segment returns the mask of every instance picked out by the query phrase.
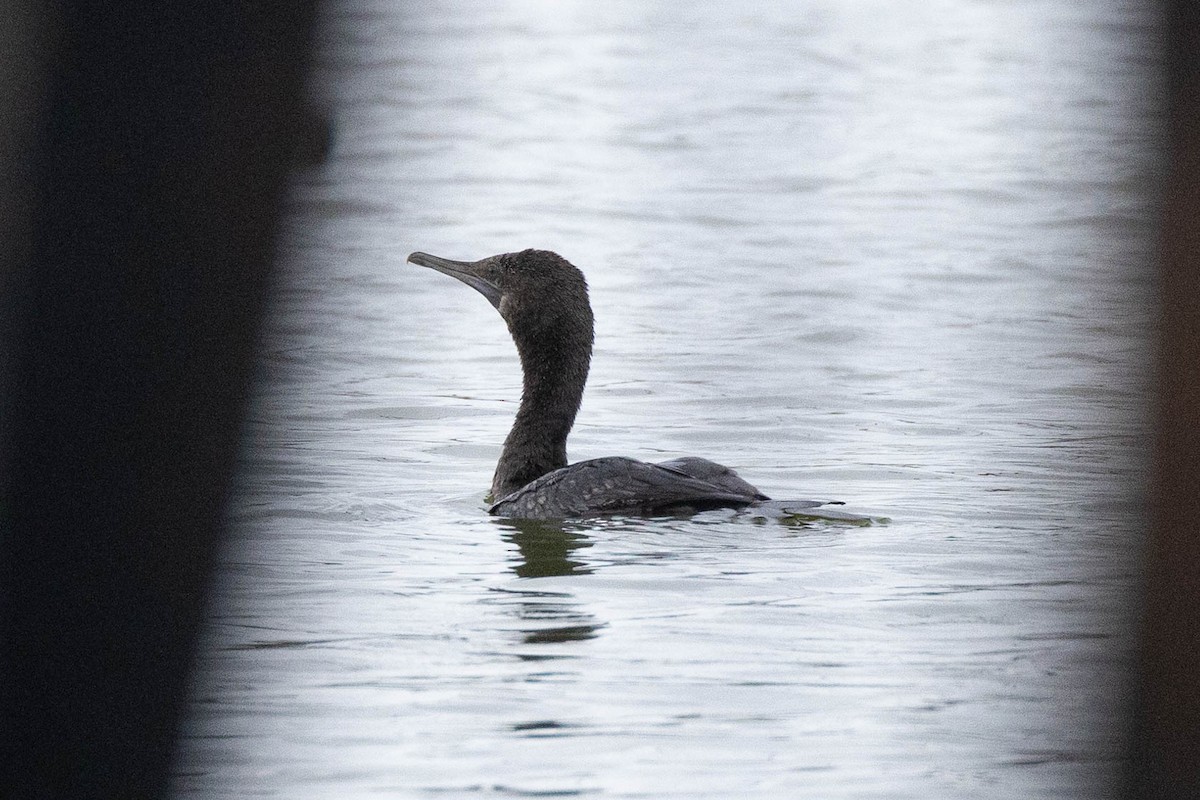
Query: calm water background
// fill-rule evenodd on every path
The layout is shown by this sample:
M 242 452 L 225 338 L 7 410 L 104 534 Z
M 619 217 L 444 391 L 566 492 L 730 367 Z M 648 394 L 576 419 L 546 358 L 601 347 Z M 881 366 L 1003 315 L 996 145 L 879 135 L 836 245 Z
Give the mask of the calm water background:
M 1143 507 L 1153 231 L 1160 139 L 1157 21 L 1148 3 L 1059 0 L 549 3 L 529 2 L 339 2 L 328 9 L 319 85 L 336 106 L 338 140 L 330 164 L 298 179 L 285 252 L 288 258 L 233 515 L 242 535 L 228 553 L 178 775 L 181 797 L 1017 798 L 1106 796 L 1121 765 Z M 521 526 L 487 517 L 482 500 L 520 391 L 519 363 L 502 322 L 482 297 L 447 277 L 403 263 L 416 248 L 463 260 L 532 246 L 557 250 L 587 272 L 598 322 L 593 372 L 569 450 L 572 460 L 615 454 L 655 459 L 696 453 L 730 464 L 773 497 L 835 497 L 893 522 L 872 527 L 759 525 L 716 512 L 685 520 L 614 520 Z

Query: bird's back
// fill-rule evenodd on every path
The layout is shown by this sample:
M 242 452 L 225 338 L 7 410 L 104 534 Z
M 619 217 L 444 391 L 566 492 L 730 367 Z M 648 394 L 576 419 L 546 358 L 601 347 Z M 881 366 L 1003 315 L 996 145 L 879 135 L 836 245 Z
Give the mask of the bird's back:
M 686 458 L 655 464 L 624 457 L 607 457 L 580 462 L 551 472 L 497 501 L 489 509 L 490 513 L 502 516 L 524 518 L 560 518 L 622 513 L 648 514 L 703 510 L 728 507 L 742 507 L 767 498 L 725 466 L 700 458 Z

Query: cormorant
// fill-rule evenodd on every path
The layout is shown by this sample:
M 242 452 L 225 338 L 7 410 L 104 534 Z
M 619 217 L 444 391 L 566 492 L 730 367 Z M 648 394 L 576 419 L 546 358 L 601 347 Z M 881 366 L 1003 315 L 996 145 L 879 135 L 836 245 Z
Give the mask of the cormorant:
M 604 457 L 568 465 L 565 444 L 580 405 L 590 365 L 593 340 L 593 320 L 584 275 L 565 259 L 551 251 L 528 249 L 521 252 L 496 255 L 473 262 L 455 261 L 415 251 L 406 260 L 451 276 L 479 291 L 498 311 L 507 324 L 518 351 L 524 374 L 522 399 L 492 481 L 490 514 L 521 518 L 565 518 L 604 514 L 652 514 L 744 507 L 770 500 L 729 468 L 702 458 L 686 457 L 653 464 L 624 457 Z M 787 507 L 798 511 L 824 505 L 818 501 L 788 501 Z

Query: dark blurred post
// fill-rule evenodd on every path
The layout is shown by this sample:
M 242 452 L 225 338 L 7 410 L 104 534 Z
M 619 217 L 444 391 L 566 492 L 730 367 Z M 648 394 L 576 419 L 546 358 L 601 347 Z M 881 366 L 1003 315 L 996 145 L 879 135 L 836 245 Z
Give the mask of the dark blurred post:
M 1168 7 L 1169 123 L 1171 170 L 1165 201 L 1163 258 L 1161 270 L 1162 310 L 1158 374 L 1157 431 L 1151 540 L 1147 554 L 1144 622 L 1129 796 L 1141 800 L 1181 800 L 1200 797 L 1200 441 L 1200 62 L 1200 5 L 1188 0 L 1169 0 Z
M 136 798 L 164 796 L 194 647 L 221 529 L 289 164 L 297 150 L 301 91 L 310 48 L 316 0 L 217 3 L 62 2 L 35 19 L 25 3 L 17 11 L 25 27 L 2 41 L 33 63 L 20 80 L 41 74 L 43 81 L 4 95 L 34 120 L 26 170 L 6 171 L 2 209 L 17 211 L 1 221 L 4 354 L 0 364 L 0 739 L 4 798 Z

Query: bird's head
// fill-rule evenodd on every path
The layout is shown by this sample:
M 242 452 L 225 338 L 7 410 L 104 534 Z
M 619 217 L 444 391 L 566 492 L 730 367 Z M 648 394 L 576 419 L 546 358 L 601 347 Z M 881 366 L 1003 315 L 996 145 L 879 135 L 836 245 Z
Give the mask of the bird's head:
M 584 328 L 590 345 L 592 326 L 592 317 L 585 278 L 575 266 L 554 252 L 543 250 L 528 249 L 519 252 L 496 255 L 472 262 L 455 261 L 421 252 L 415 252 L 408 256 L 408 261 L 450 275 L 477 290 L 499 311 L 518 343 L 524 338 L 566 327 Z

